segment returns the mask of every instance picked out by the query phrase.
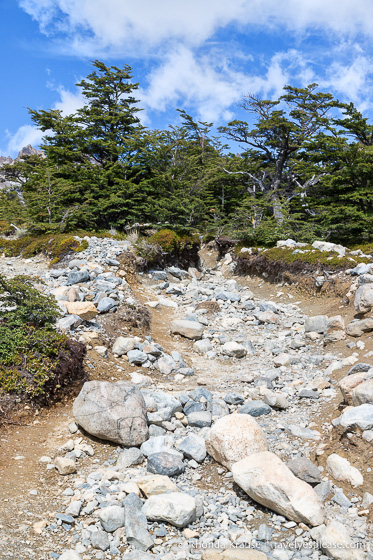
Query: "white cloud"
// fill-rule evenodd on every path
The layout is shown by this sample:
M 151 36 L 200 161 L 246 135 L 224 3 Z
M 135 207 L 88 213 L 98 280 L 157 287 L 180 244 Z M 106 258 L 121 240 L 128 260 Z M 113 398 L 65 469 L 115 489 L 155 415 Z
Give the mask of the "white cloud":
M 72 36 L 66 45 L 69 52 L 80 55 L 93 56 L 106 50 L 113 53 L 119 53 L 125 47 L 133 57 L 140 48 L 142 56 L 147 49 L 149 54 L 154 54 L 153 48 L 169 41 L 181 41 L 194 46 L 200 45 L 213 36 L 218 29 L 234 24 L 244 31 L 263 26 L 281 31 L 302 32 L 312 29 L 353 35 L 363 33 L 372 38 L 373 34 L 373 12 L 370 0 L 285 0 L 229 0 L 191 0 L 180 2 L 173 0 L 139 0 L 135 2 L 127 0 L 19 0 L 20 6 L 37 21 L 44 33 L 66 33 Z
M 35 147 L 39 145 L 43 136 L 43 133 L 35 127 L 31 125 L 24 125 L 19 127 L 15 134 L 11 135 L 10 131 L 5 131 L 9 139 L 7 149 L 8 147 L 8 153 L 13 156 L 19 152 L 21 148 L 26 146 L 30 144 Z

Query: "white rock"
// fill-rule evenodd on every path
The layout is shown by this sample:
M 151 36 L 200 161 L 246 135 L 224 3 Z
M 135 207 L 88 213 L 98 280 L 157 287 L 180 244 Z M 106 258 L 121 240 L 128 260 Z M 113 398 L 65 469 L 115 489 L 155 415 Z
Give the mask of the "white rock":
M 114 343 L 112 350 L 113 354 L 115 354 L 119 356 L 121 356 L 129 351 L 134 349 L 136 345 L 136 341 L 134 338 L 128 337 L 118 337 Z
M 358 288 L 355 298 L 354 304 L 355 308 L 358 313 L 365 313 L 370 311 L 373 307 L 373 284 L 364 284 Z
M 196 341 L 193 345 L 193 347 L 196 352 L 200 354 L 204 354 L 209 351 L 212 350 L 212 345 L 209 339 L 205 338 L 207 339 L 203 339 Z
M 362 476 L 358 469 L 352 466 L 348 460 L 336 454 L 333 454 L 328 457 L 326 465 L 328 471 L 336 480 L 340 481 L 349 482 L 354 488 L 362 485 L 364 481 Z
M 246 355 L 247 351 L 244 347 L 236 342 L 232 341 L 228 342 L 227 342 L 223 345 L 221 350 L 223 354 L 231 357 L 240 358 L 244 357 Z
M 55 466 L 59 473 L 59 474 L 64 475 L 72 474 L 76 472 L 76 465 L 74 460 L 69 458 L 61 457 L 57 457 L 54 462 L 54 466 Z
M 266 441 L 262 430 L 257 422 L 249 415 L 239 414 L 222 416 L 214 423 L 206 438 L 206 450 L 215 460 L 230 469 L 233 464 L 249 455 L 263 451 L 267 449 Z
M 324 517 L 321 503 L 317 495 L 310 485 L 294 476 L 288 467 L 273 453 L 267 451 L 251 455 L 232 465 L 232 471 L 234 480 L 252 499 L 293 521 L 301 522 L 314 526 L 322 524 Z
M 365 381 L 358 385 L 352 392 L 352 405 L 357 406 L 364 404 L 364 403 L 373 404 L 373 379 Z
M 373 429 L 373 404 L 363 404 L 356 407 L 352 407 L 348 409 L 337 419 L 333 421 L 333 425 L 339 425 L 346 429 L 349 428 L 354 428 L 358 427 L 362 430 L 368 430 Z
M 366 557 L 364 550 L 356 547 L 356 543 L 351 538 L 349 527 L 335 520 L 331 520 L 327 526 L 322 525 L 311 530 L 311 537 L 320 544 L 321 548 L 328 556 L 334 560 L 364 560 Z
M 81 555 L 77 552 L 73 550 L 69 550 L 64 552 L 63 553 L 60 557 L 59 560 L 82 560 L 82 559 Z
M 192 340 L 197 340 L 201 339 L 203 334 L 204 328 L 202 324 L 196 321 L 184 320 L 175 320 L 170 323 L 170 330 L 172 334 L 178 334 Z
M 167 522 L 177 527 L 181 528 L 185 527 L 196 520 L 197 515 L 195 498 L 186 493 L 178 492 L 171 493 L 168 493 L 150 496 L 146 502 L 142 510 L 145 514 L 148 520 L 155 521 L 162 521 Z

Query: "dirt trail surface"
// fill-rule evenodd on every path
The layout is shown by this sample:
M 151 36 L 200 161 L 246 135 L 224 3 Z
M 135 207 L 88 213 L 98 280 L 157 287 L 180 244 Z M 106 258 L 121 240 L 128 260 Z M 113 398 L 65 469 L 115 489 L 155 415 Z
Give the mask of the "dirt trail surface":
M 222 395 L 233 392 L 252 398 L 255 379 L 266 376 L 267 366 L 276 356 L 289 351 L 287 331 L 293 328 L 291 337 L 302 334 L 301 321 L 304 315 L 343 315 L 347 324 L 354 316 L 354 309 L 333 298 L 319 298 L 300 293 L 293 287 L 271 285 L 257 278 L 237 278 L 226 269 L 225 278 L 217 268 L 216 255 L 205 250 L 202 255 L 205 265 L 212 271 L 206 281 L 206 294 L 215 278 L 221 283 L 233 278 L 242 289 L 252 291 L 254 301 L 271 302 L 276 305 L 293 305 L 294 318 L 289 321 L 282 319 L 281 327 L 249 319 L 245 322 L 231 314 L 228 319 L 209 310 L 201 317 L 206 319 L 215 351 L 218 337 L 236 339 L 241 343 L 249 338 L 255 349 L 255 354 L 248 353 L 243 360 L 196 352 L 193 341 L 169 334 L 170 322 L 174 319 L 182 319 L 195 312 L 193 296 L 184 291 L 180 297 L 168 296 L 170 300 L 179 303 L 177 308 L 162 305 L 158 308 L 148 307 L 151 315 L 150 331 L 145 333 L 118 322 L 115 313 L 107 315 L 107 330 L 100 333 L 94 345 L 106 345 L 109 349 L 108 357 L 100 356 L 91 346 L 87 352 L 86 367 L 90 380 L 118 381 L 125 380 L 134 382 L 141 387 L 156 388 L 176 395 L 201 387 Z M 74 549 L 80 538 L 68 525 L 62 532 L 55 519 L 56 512 L 63 513 L 71 500 L 70 488 L 75 493 L 77 479 L 84 479 L 96 466 L 109 468 L 116 462 L 118 455 L 117 445 L 99 440 L 84 432 L 70 433 L 69 426 L 73 421 L 72 406 L 76 392 L 48 409 L 30 411 L 27 407 L 13 423 L 2 428 L 0 436 L 0 482 L 2 493 L 0 505 L 0 558 L 16 560 L 58 558 L 63 550 Z M 324 347 L 322 337 L 306 342 L 307 359 L 313 378 L 298 381 L 305 369 L 295 361 L 288 371 L 288 362 L 277 370 L 287 379 L 278 388 L 292 386 L 297 392 L 299 384 L 306 390 L 320 381 L 330 364 L 354 356 L 351 362 L 325 376 L 331 381 L 320 387 L 320 399 L 302 398 L 286 410 L 273 409 L 271 414 L 256 418 L 269 438 L 271 448 L 285 461 L 300 454 L 308 457 L 322 469 L 322 476 L 326 476 L 326 458 L 333 453 L 347 458 L 364 476 L 364 486 L 353 489 L 348 482 L 332 480 L 360 511 L 364 492 L 373 493 L 372 444 L 362 438 L 360 430 L 342 434 L 338 429 L 332 428 L 331 421 L 342 413 L 342 398 L 337 385 L 354 363 L 363 362 L 373 363 L 373 337 L 369 333 L 359 338 L 362 347 L 347 348 L 348 338 Z M 110 352 L 113 341 L 119 336 L 142 336 L 147 334 L 167 352 L 180 352 L 184 363 L 196 373 L 191 376 L 169 376 L 130 364 L 127 356 L 117 357 Z M 239 500 L 248 497 L 232 483 L 229 472 L 208 458 L 188 479 L 199 491 L 218 496 L 222 486 L 229 492 L 235 491 Z M 77 473 L 61 477 L 53 466 L 53 459 L 59 454 L 58 449 L 70 439 L 92 446 L 93 455 L 83 454 L 77 464 Z M 144 274 L 129 284 L 133 297 L 143 304 L 165 295 L 158 282 Z M 46 270 L 46 263 L 8 259 L 6 263 L 0 263 L 0 273 L 21 273 L 31 266 L 35 273 Z M 271 512 L 256 504 L 256 512 L 247 515 L 247 527 L 252 531 L 273 520 Z M 373 521 L 368 508 L 365 514 L 352 513 L 351 525 L 363 539 L 369 539 L 369 522 Z M 103 552 L 84 546 L 81 552 L 83 559 L 121 558 L 126 547 L 116 556 L 114 548 Z M 277 430 L 279 426 L 295 425 L 320 434 L 315 441 L 289 434 L 286 429 Z M 332 517 L 346 522 L 348 510 L 338 503 L 328 502 Z M 294 524 L 282 529 L 289 538 L 308 534 L 305 526 Z M 156 536 L 156 553 L 171 538 L 179 538 L 182 533 L 170 530 L 168 537 Z M 82 522 L 85 529 L 97 520 L 88 515 Z M 189 283 L 172 278 L 170 282 L 184 287 Z M 320 551 L 315 551 L 311 559 L 326 558 Z M 171 543 L 164 551 L 172 551 Z M 301 557 L 287 555 L 284 559 Z M 294 375 L 293 386 L 290 379 Z

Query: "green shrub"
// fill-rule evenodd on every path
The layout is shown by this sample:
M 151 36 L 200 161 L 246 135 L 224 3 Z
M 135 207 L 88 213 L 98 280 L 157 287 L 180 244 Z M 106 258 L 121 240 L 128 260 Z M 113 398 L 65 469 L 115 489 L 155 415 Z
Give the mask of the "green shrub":
M 44 254 L 53 260 L 54 264 L 71 252 L 79 252 L 84 250 L 89 246 L 86 240 L 78 241 L 73 235 L 61 234 L 57 235 L 50 235 L 34 236 L 28 235 L 15 239 L 0 239 L 0 250 L 4 252 L 6 256 L 11 257 L 20 255 L 25 258 L 30 258 L 40 253 Z
M 84 353 L 83 345 L 69 341 L 66 335 L 57 333 L 53 326 L 55 320 L 60 314 L 55 300 L 42 294 L 32 286 L 31 278 L 20 276 L 10 279 L 0 276 L 0 295 L 1 299 L 0 310 L 0 395 L 9 394 L 24 394 L 30 397 L 49 396 L 53 393 L 71 377 L 79 378 L 83 371 L 82 364 Z

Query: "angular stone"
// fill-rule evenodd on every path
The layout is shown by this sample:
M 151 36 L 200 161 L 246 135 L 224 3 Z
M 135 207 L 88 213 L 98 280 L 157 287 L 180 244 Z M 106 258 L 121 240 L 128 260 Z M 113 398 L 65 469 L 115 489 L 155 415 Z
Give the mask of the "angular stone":
M 129 447 L 141 445 L 148 437 L 148 429 L 145 403 L 141 393 L 137 387 L 124 381 L 113 383 L 98 380 L 85 383 L 73 406 L 73 412 L 76 422 L 88 432 L 98 438 L 115 442 Z
M 343 524 L 336 520 L 332 520 L 326 526 L 322 525 L 311 530 L 311 535 L 314 540 L 318 542 L 321 548 L 326 554 L 326 555 L 334 560 L 366 560 L 366 554 L 363 548 L 358 548 L 351 537 L 351 530 L 349 526 Z
M 335 421 L 332 421 L 337 425 L 339 425 L 346 429 L 350 428 L 354 428 L 358 427 L 362 430 L 369 430 L 373 429 L 373 404 L 363 404 L 357 407 L 353 407 L 347 410 Z
M 224 401 L 229 404 L 234 405 L 242 404 L 244 402 L 244 398 L 243 396 L 236 393 L 230 392 L 232 393 L 228 393 L 224 398 Z
M 254 419 L 248 415 L 236 414 L 219 418 L 214 424 L 207 435 L 206 442 L 206 450 L 215 460 L 230 469 L 233 464 L 247 456 L 261 451 L 265 451 L 267 447 L 264 435 L 260 427 Z
M 209 339 L 205 338 L 207 339 L 203 339 L 196 341 L 193 345 L 193 347 L 196 352 L 200 354 L 204 354 L 207 352 L 211 351 L 213 347 Z
M 62 318 L 57 321 L 57 327 L 60 331 L 65 332 L 76 328 L 82 323 L 82 319 L 79 316 L 75 315 L 69 315 L 67 316 Z
M 76 472 L 76 465 L 74 460 L 69 458 L 63 457 L 57 457 L 54 462 L 54 465 L 58 471 L 60 475 L 67 475 L 72 474 Z
M 82 560 L 82 558 L 80 554 L 73 550 L 67 550 L 69 551 L 64 551 L 60 557 L 59 556 L 59 560 Z
M 355 298 L 354 304 L 355 308 L 358 313 L 366 313 L 370 311 L 373 307 L 373 284 L 369 283 L 363 285 L 359 287 L 356 293 Z
M 270 406 L 262 401 L 249 401 L 239 408 L 238 413 L 241 414 L 247 414 L 253 417 L 257 417 L 271 413 L 272 410 Z
M 154 454 L 159 453 L 168 453 L 173 454 L 182 459 L 183 457 L 181 453 L 173 449 L 174 441 L 174 437 L 171 435 L 166 435 L 162 436 L 157 436 L 149 438 L 148 440 L 141 445 L 141 452 L 147 457 Z
M 150 496 L 144 505 L 143 510 L 148 520 L 155 521 L 163 521 L 171 524 L 179 528 L 185 527 L 196 520 L 197 515 L 195 498 L 186 493 L 176 492 Z
M 172 477 L 173 476 L 177 476 L 185 471 L 185 466 L 182 460 L 177 457 L 176 455 L 165 452 L 153 454 L 148 457 L 147 467 L 147 471 L 151 473 L 156 474 Z
M 314 526 L 320 525 L 323 521 L 324 517 L 321 503 L 317 495 L 310 485 L 294 476 L 288 467 L 273 453 L 266 451 L 259 453 L 255 453 L 236 463 L 232 467 L 233 478 L 238 485 L 254 500 L 293 521 L 305 523 Z
M 136 482 L 138 486 L 143 493 L 147 498 L 150 496 L 163 494 L 166 493 L 173 493 L 178 492 L 177 486 L 171 481 L 169 477 L 160 475 L 149 475 L 137 479 Z
M 127 355 L 129 363 L 131 363 L 137 365 L 141 365 L 146 362 L 147 362 L 148 358 L 147 354 L 139 350 L 136 349 L 128 351 Z
M 143 511 L 143 502 L 136 494 L 131 493 L 124 499 L 123 504 L 125 512 L 125 533 L 127 542 L 135 548 L 146 552 L 149 549 L 154 545 L 154 541 L 147 528 L 147 519 L 145 514 Z
M 73 271 L 69 273 L 67 280 L 68 285 L 72 285 L 74 284 L 86 282 L 90 280 L 90 276 L 88 271 L 86 270 L 82 270 L 78 271 Z
M 172 334 L 178 334 L 186 338 L 194 340 L 198 340 L 202 338 L 204 327 L 203 325 L 196 321 L 182 320 L 175 320 L 170 323 L 170 330 Z
M 327 324 L 328 318 L 326 315 L 320 315 L 318 316 L 306 317 L 305 322 L 305 332 L 315 332 L 323 335 L 327 328 Z
M 91 302 L 67 302 L 64 304 L 69 314 L 76 315 L 80 317 L 83 320 L 91 321 L 97 316 L 98 312 L 96 306 Z
M 177 369 L 177 365 L 176 363 L 171 356 L 165 355 L 164 355 L 158 359 L 157 366 L 159 370 L 162 374 L 168 375 Z
M 352 395 L 352 402 L 353 406 L 358 406 L 364 403 L 373 404 L 373 378 L 360 384 L 353 390 Z
M 125 522 L 125 513 L 124 508 L 115 505 L 111 506 L 108 506 L 98 511 L 98 515 L 104 530 L 107 532 L 112 533 L 119 528 L 124 526 Z
M 144 460 L 144 456 L 140 450 L 136 446 L 128 449 L 124 449 L 122 453 L 120 453 L 117 461 L 116 466 L 122 471 L 133 466 L 141 464 Z
M 322 478 L 320 470 L 317 467 L 311 460 L 305 457 L 299 457 L 288 461 L 287 466 L 292 472 L 296 477 L 312 485 L 318 484 L 322 482 Z
M 360 385 L 366 381 L 373 379 L 373 368 L 370 368 L 370 371 L 363 371 L 358 373 L 354 373 L 345 377 L 340 381 L 338 385 L 342 393 L 344 400 L 347 404 L 351 404 L 354 392 Z M 357 404 L 363 404 L 362 402 Z
M 115 354 L 119 356 L 121 356 L 129 351 L 134 349 L 136 345 L 136 341 L 134 338 L 126 337 L 118 337 L 114 343 L 112 350 L 113 354 Z
M 92 532 L 90 537 L 91 541 L 92 547 L 99 550 L 104 551 L 108 550 L 110 546 L 110 544 L 107 532 L 102 530 L 97 530 L 99 531 Z
M 189 435 L 178 444 L 178 449 L 183 452 L 186 457 L 194 460 L 200 463 L 205 459 L 206 455 L 206 447 L 205 440 L 201 437 L 192 433 Z
M 361 337 L 364 333 L 373 331 L 373 318 L 368 318 L 360 320 L 351 322 L 347 325 L 346 329 L 346 333 L 350 336 L 355 337 Z
M 346 337 L 344 320 L 341 315 L 337 315 L 328 319 L 325 333 L 325 337 L 324 339 L 326 343 L 331 343 L 336 342 L 340 340 L 344 340 Z
M 99 302 L 97 306 L 99 313 L 106 313 L 108 312 L 117 305 L 117 303 L 113 298 L 107 297 L 103 297 Z
M 336 454 L 333 454 L 328 457 L 326 465 L 328 472 L 332 475 L 334 479 L 350 483 L 353 488 L 357 487 L 362 485 L 364 481 L 362 476 L 358 469 L 352 466 L 348 460 Z
M 197 412 L 192 412 L 187 415 L 188 423 L 191 427 L 192 426 L 200 428 L 206 427 L 210 427 L 212 423 L 212 416 L 210 412 L 206 411 L 195 411 Z
M 244 357 L 247 353 L 247 350 L 242 345 L 237 343 L 238 342 L 231 341 L 227 342 L 222 346 L 221 350 L 223 355 L 226 355 L 231 357 L 240 358 Z

